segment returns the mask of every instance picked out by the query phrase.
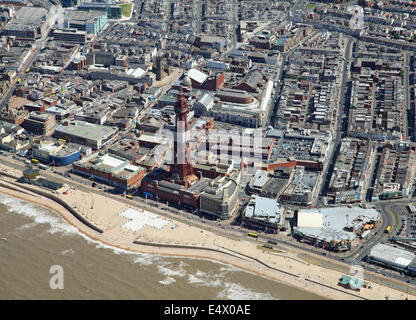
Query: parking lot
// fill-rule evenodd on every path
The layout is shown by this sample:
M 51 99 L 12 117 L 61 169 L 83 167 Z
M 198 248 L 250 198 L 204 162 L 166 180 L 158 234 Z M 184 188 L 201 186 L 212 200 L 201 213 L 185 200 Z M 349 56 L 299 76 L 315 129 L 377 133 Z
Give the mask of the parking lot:
M 412 212 L 411 211 L 408 205 L 400 204 L 394 204 L 390 206 L 389 205 L 389 209 L 393 211 L 397 215 L 398 219 L 397 224 L 397 229 L 395 230 L 393 235 L 397 237 L 408 238 L 416 238 L 416 211 Z
M 297 159 L 312 160 L 312 156 L 310 155 L 310 151 L 312 148 L 314 141 L 313 139 L 283 139 L 279 144 L 277 152 L 281 157 L 289 157 L 293 156 Z

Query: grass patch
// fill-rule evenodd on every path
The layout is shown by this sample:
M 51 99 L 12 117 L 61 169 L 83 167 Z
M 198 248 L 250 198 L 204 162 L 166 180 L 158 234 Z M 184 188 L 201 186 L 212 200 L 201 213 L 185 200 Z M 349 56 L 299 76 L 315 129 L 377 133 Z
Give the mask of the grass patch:
M 228 235 L 226 236 L 224 235 L 225 238 L 235 241 L 241 241 L 241 239 L 236 237 L 233 237 Z
M 267 248 L 262 245 L 258 245 L 257 248 L 257 249 L 265 251 L 273 252 L 278 253 L 284 253 L 284 251 L 279 250 L 272 248 L 274 249 Z
M 311 3 L 307 3 L 309 4 L 305 5 L 305 9 L 309 10 L 313 10 L 316 6 L 316 4 Z
M 123 17 L 129 17 L 131 14 L 132 9 L 133 5 L 132 3 L 126 3 L 124 4 L 120 4 L 120 6 L 122 9 L 122 13 Z
M 348 274 L 350 270 L 350 268 L 345 266 L 345 267 L 340 265 L 323 260 L 313 256 L 310 256 L 306 254 L 298 254 L 297 257 L 302 260 L 308 263 L 316 265 L 325 268 L 329 269 Z
M 396 212 L 395 211 L 391 211 L 392 213 L 393 219 L 393 223 L 391 232 L 394 233 L 395 233 L 398 226 L 398 217 Z

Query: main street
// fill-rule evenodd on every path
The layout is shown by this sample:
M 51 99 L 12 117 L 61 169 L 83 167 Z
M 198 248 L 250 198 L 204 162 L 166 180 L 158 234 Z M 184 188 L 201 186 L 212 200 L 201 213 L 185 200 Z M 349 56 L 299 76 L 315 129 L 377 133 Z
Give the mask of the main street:
M 333 140 L 331 152 L 328 156 L 326 165 L 322 174 L 322 182 L 321 182 L 319 195 L 325 196 L 330 181 L 333 168 L 334 167 L 339 148 L 343 130 L 344 126 L 342 125 L 344 117 L 346 117 L 344 108 L 345 102 L 345 98 L 346 89 L 345 84 L 348 76 L 348 72 L 347 67 L 350 61 L 352 54 L 353 38 L 347 36 L 347 42 L 345 46 L 345 51 L 344 56 L 342 76 L 339 91 L 338 99 L 337 103 L 338 109 L 338 113 L 337 111 L 338 118 L 335 124 L 336 128 L 336 134 Z
M 6 104 L 10 99 L 15 89 L 19 79 L 25 74 L 27 69 L 31 66 L 40 48 L 36 46 L 32 53 L 28 59 L 23 65 L 21 68 L 20 72 L 15 76 L 10 84 L 8 89 L 4 95 L 0 98 L 0 112 L 6 105 Z
M 13 80 L 10 84 L 8 89 L 4 95 L 0 98 L 0 113 L 6 105 L 6 104 L 10 99 L 15 89 L 19 79 L 21 79 L 27 71 L 26 70 L 30 68 L 38 53 L 44 46 L 48 39 L 46 35 L 45 35 L 33 42 L 32 52 L 28 58 L 24 63 L 20 69 L 20 70 Z M 49 31 L 45 33 L 47 34 Z
M 412 135 L 409 131 L 408 121 L 407 118 L 412 114 L 410 111 L 410 107 L 409 86 L 409 52 L 405 51 L 404 58 L 404 65 L 405 69 L 403 75 L 402 80 L 404 83 L 404 97 L 405 103 L 404 110 L 406 113 L 406 121 L 404 121 L 403 126 L 404 126 L 403 130 L 403 134 L 406 139 L 409 139 L 409 135 Z
M 278 80 L 278 85 L 276 89 L 276 92 L 274 96 L 278 98 L 276 99 L 275 100 L 273 110 L 272 109 L 271 115 L 268 121 L 268 125 L 274 126 L 278 110 L 280 99 L 284 84 L 283 79 L 284 81 L 284 72 L 286 68 L 286 64 L 288 63 L 288 60 L 298 47 L 309 40 L 313 37 L 316 36 L 316 33 L 312 33 L 312 34 L 302 40 L 286 52 L 282 52 L 281 55 L 281 61 L 277 78 Z

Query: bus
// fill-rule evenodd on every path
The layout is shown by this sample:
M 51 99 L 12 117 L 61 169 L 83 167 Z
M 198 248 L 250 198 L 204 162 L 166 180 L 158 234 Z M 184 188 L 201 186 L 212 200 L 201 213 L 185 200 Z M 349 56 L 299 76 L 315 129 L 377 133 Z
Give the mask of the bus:
M 391 229 L 391 226 L 388 226 L 385 231 L 385 233 L 389 233 Z
M 66 140 L 62 139 L 57 139 L 60 141 L 66 143 Z
M 131 199 L 133 199 L 133 196 L 128 194 L 126 194 L 126 198 Z
M 47 170 L 48 168 L 48 167 L 42 164 L 39 164 L 39 168 L 43 170 Z
M 248 236 L 255 238 L 258 238 L 258 234 L 254 233 L 248 233 Z
M 31 162 L 35 164 L 39 163 L 40 162 L 36 159 L 31 159 Z

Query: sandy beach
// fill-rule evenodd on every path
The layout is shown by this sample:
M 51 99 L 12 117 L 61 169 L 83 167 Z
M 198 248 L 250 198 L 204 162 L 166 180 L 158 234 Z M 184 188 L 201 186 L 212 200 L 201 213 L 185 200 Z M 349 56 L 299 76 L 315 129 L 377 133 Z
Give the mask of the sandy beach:
M 64 201 L 91 223 L 103 230 L 102 234 L 86 226 L 66 209 L 53 200 L 43 197 L 36 193 L 21 192 L 17 186 L 10 185 L 18 191 L 5 187 L 8 183 L 5 178 L 1 179 L 0 193 L 5 194 L 43 206 L 56 212 L 70 224 L 92 239 L 97 240 L 105 244 L 129 251 L 152 254 L 193 257 L 219 261 L 247 271 L 255 273 L 291 286 L 297 287 L 329 299 L 360 299 L 383 300 L 387 297 L 391 300 L 402 300 L 406 298 L 406 293 L 366 280 L 371 288 L 363 288 L 359 292 L 344 288 L 337 285 L 343 273 L 303 261 L 294 249 L 279 245 L 279 251 L 273 251 L 259 248 L 259 243 L 249 240 L 228 238 L 214 233 L 173 219 L 160 216 L 158 219 L 163 220 L 165 225 L 162 229 L 149 226 L 145 226 L 135 232 L 127 227 L 128 219 L 119 215 L 127 209 L 132 209 L 151 215 L 157 215 L 153 207 L 151 213 L 134 206 L 134 202 L 130 205 L 107 197 L 70 188 L 65 188 L 66 194 L 54 194 L 60 199 Z M 416 300 L 416 296 L 408 294 L 408 299 Z M 39 188 L 35 186 L 30 186 L 34 191 Z M 136 240 L 143 244 L 132 243 Z M 38 189 L 44 192 L 49 192 L 44 189 Z

